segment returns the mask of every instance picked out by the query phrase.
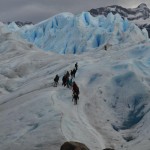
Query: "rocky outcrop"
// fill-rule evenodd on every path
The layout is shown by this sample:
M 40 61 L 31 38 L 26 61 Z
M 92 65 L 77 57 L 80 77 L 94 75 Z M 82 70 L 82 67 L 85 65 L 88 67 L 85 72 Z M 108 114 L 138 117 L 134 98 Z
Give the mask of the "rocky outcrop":
M 85 145 L 81 143 L 77 142 L 69 141 L 71 142 L 66 142 L 61 146 L 60 150 L 89 150 L 89 148 Z

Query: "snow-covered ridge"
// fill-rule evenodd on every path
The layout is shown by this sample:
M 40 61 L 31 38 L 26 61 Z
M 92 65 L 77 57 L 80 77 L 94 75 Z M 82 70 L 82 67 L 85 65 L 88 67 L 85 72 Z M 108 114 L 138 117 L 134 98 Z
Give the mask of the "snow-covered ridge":
M 144 20 L 149 18 L 150 16 L 150 10 L 147 6 L 147 5 L 143 3 L 138 6 L 139 7 L 133 8 L 125 8 L 121 6 L 115 5 L 110 6 L 106 7 L 102 7 L 95 9 L 91 9 L 89 12 L 94 16 L 103 15 L 107 16 L 111 11 L 114 15 L 115 14 L 119 13 L 122 17 L 127 18 L 127 19 L 132 21 L 140 19 L 143 19 Z
M 135 43 L 142 42 L 148 39 L 148 35 L 146 30 L 141 31 L 137 26 L 130 22 L 126 19 L 122 19 L 122 17 L 118 14 L 114 15 L 111 13 L 106 16 L 108 17 L 102 16 L 93 17 L 89 12 L 84 12 L 78 15 L 74 15 L 70 13 L 62 13 L 52 17 L 42 22 L 31 27 L 24 27 L 20 29 L 20 33 L 22 37 L 26 39 L 30 42 L 33 43 L 40 48 L 46 50 L 52 51 L 63 54 L 70 53 L 82 53 L 91 50 L 93 50 L 99 47 L 103 48 L 104 45 L 108 45 L 108 47 L 123 43 L 129 43 L 127 42 Z
M 121 6 L 115 5 L 110 6 L 106 7 L 101 7 L 96 9 L 92 9 L 89 11 L 92 16 L 104 15 L 107 16 L 110 12 L 114 14 L 119 14 L 124 18 L 126 18 L 131 21 L 137 25 L 138 25 L 142 30 L 144 26 L 147 30 L 149 34 L 149 38 L 150 36 L 149 20 L 150 18 L 150 10 L 147 6 L 147 5 L 143 3 L 138 6 L 139 7 L 133 8 L 125 8 Z

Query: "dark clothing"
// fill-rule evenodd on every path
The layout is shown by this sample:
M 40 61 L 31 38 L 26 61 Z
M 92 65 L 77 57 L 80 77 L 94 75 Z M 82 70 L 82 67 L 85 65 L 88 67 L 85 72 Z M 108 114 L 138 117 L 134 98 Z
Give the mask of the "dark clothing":
M 80 92 L 79 93 L 79 88 L 75 82 L 74 81 L 72 87 L 73 95 L 75 92 L 78 96 Z
M 67 82 L 67 76 L 65 74 L 62 79 L 62 85 L 66 86 Z
M 73 72 L 73 76 L 75 79 L 76 70 L 75 68 L 72 72 Z
M 78 102 L 79 97 L 75 92 L 73 95 L 74 105 L 77 105 L 77 100 Z
M 55 82 L 58 82 L 59 80 L 59 76 L 57 74 L 54 79 Z
M 57 74 L 54 79 L 54 86 L 57 86 L 59 80 L 59 76 Z
M 73 70 L 71 70 L 70 74 L 72 79 L 74 76 Z
M 78 64 L 76 62 L 75 66 L 77 72 L 78 69 Z
M 70 77 L 66 76 L 66 80 L 67 88 L 69 88 L 69 78 Z
M 70 75 L 68 71 L 67 70 L 66 76 L 69 78 Z

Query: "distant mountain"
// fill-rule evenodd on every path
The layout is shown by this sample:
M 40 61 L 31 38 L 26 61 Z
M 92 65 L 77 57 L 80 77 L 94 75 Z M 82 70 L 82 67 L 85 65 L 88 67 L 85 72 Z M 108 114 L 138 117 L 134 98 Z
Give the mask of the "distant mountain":
M 114 5 L 106 7 L 96 8 L 98 9 L 92 9 L 89 11 L 92 16 L 104 15 L 107 16 L 111 11 L 114 14 L 120 14 L 123 18 L 127 18 L 129 20 L 133 22 L 139 26 L 141 28 L 145 27 L 148 30 L 149 34 L 150 37 L 150 31 L 149 27 L 150 21 L 150 10 L 147 6 L 147 5 L 143 3 L 138 6 L 139 7 L 133 8 L 125 8 L 120 6 Z
M 23 22 L 19 21 L 15 21 L 15 24 L 19 27 L 26 26 L 24 25 L 29 25 L 33 24 L 33 23 L 29 21 Z M 8 24 L 11 24 L 13 22 L 8 22 Z
M 143 3 L 141 4 L 136 8 L 125 8 L 120 6 L 114 5 L 106 7 L 96 8 L 98 9 L 92 9 L 89 11 L 91 15 L 96 16 L 100 15 L 104 15 L 107 16 L 111 11 L 114 15 L 115 14 L 119 13 L 122 17 L 126 17 L 127 19 L 133 21 L 133 20 L 142 19 L 140 18 L 144 19 L 144 20 L 149 18 L 150 16 L 150 10 L 147 6 L 147 5 Z

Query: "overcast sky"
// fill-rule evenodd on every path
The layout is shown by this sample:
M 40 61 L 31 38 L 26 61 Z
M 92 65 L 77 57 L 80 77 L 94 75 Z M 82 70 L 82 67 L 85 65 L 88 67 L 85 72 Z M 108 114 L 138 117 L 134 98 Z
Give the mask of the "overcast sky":
M 75 14 L 80 13 L 80 12 L 89 10 L 93 8 L 97 8 L 105 6 L 114 5 L 120 5 L 124 7 L 133 8 L 137 7 L 140 3 L 146 3 L 150 9 L 150 0 L 0 0 L 0 21 L 4 22 L 11 21 L 31 21 L 34 23 L 36 23 L 46 19 L 56 14 L 63 12 L 71 12 Z

